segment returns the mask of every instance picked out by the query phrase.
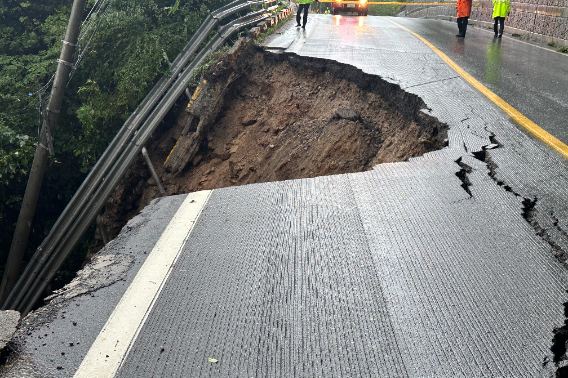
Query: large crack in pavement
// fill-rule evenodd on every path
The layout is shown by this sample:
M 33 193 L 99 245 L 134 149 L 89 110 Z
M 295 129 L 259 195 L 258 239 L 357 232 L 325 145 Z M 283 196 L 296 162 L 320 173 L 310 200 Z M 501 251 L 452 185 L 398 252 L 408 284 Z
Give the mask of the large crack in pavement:
M 536 234 L 549 244 L 553 251 L 556 258 L 562 263 L 566 265 L 566 251 L 557 243 L 553 239 L 546 229 L 541 226 L 537 220 L 536 213 L 536 207 L 538 199 L 536 196 L 533 199 L 524 197 L 522 202 L 523 204 L 523 212 L 522 214 L 524 218 L 534 229 Z
M 497 173 L 498 167 L 497 163 L 492 159 L 489 150 L 502 147 L 502 144 L 497 141 L 494 134 L 489 137 L 492 143 L 486 146 L 480 151 L 472 152 L 473 156 L 479 160 L 485 163 L 488 170 L 489 177 L 500 187 L 517 197 L 522 197 L 522 216 L 534 230 L 536 235 L 543 239 L 552 249 L 557 260 L 565 266 L 567 266 L 568 252 L 557 243 L 547 230 L 547 228 L 543 227 L 538 220 L 537 214 L 538 212 L 537 206 L 538 198 L 536 195 L 529 197 L 521 194 L 516 191 L 502 179 L 499 178 Z M 568 239 L 568 233 L 562 229 L 557 218 L 555 218 L 552 211 L 550 214 L 553 226 Z M 465 171 L 466 174 L 470 172 Z
M 459 178 L 462 183 L 461 185 L 462 187 L 471 198 L 472 194 L 470 189 L 469 189 L 472 184 L 468 176 L 473 170 L 472 167 L 462 162 L 462 156 L 455 161 L 458 165 L 459 165 L 461 169 L 454 174 Z
M 477 159 L 485 163 L 487 167 L 489 177 L 500 187 L 516 196 L 522 198 L 522 216 L 534 230 L 536 235 L 545 241 L 552 249 L 557 260 L 567 267 L 566 261 L 568 256 L 567 251 L 559 245 L 549 233 L 546 228 L 542 227 L 537 216 L 538 211 L 536 206 L 539 198 L 536 195 L 532 197 L 523 196 L 515 190 L 503 180 L 498 178 L 497 172 L 498 166 L 496 162 L 491 157 L 489 150 L 495 148 L 499 148 L 502 146 L 496 139 L 493 134 L 491 138 L 492 144 L 485 147 L 480 151 L 472 153 Z
M 490 150 L 503 147 L 492 132 L 489 137 L 491 144 L 482 147 L 482 150 L 471 153 L 477 159 L 485 164 L 487 168 L 487 174 L 498 186 L 515 196 L 522 198 L 522 202 L 521 214 L 523 218 L 533 229 L 536 235 L 549 245 L 556 259 L 563 265 L 568 268 L 568 253 L 555 239 L 551 234 L 548 229 L 542 226 L 538 219 L 539 212 L 537 206 L 539 200 L 537 195 L 530 197 L 526 195 L 522 195 L 513 189 L 511 185 L 507 184 L 504 180 L 499 178 L 497 173 L 499 166 L 491 157 Z M 555 377 L 568 377 L 568 351 L 566 346 L 568 342 L 568 301 L 564 305 L 564 312 L 565 320 L 563 326 L 553 329 L 552 345 L 550 349 L 553 355 L 553 359 L 556 369 Z M 462 162 L 461 157 L 455 161 L 460 166 L 460 170 L 455 174 L 462 182 L 462 187 L 471 197 L 472 195 L 470 188 L 471 182 L 467 176 L 472 172 L 472 167 Z M 549 215 L 552 222 L 552 227 L 568 240 L 568 233 L 561 227 L 559 219 L 554 216 L 554 212 L 551 210 Z M 550 361 L 549 357 L 545 356 L 543 361 L 543 366 L 546 366 Z

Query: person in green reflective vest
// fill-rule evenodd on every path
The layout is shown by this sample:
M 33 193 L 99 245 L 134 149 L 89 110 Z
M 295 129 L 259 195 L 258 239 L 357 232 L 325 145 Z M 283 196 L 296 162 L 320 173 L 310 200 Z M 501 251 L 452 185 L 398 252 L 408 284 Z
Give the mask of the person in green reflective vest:
M 298 0 L 299 6 L 297 12 L 296 19 L 297 23 L 296 27 L 302 27 L 304 30 L 307 22 L 308 11 L 309 7 L 312 2 L 312 0 Z M 303 11 L 303 22 L 302 26 L 300 23 L 301 19 L 300 13 L 301 15 L 302 9 Z M 316 3 L 319 0 L 315 0 Z
M 493 17 L 495 21 L 494 24 L 494 29 L 495 37 L 501 38 L 503 33 L 504 27 L 505 18 L 509 15 L 511 9 L 510 4 L 510 0 L 492 0 L 493 4 Z M 498 22 L 500 27 L 498 28 Z

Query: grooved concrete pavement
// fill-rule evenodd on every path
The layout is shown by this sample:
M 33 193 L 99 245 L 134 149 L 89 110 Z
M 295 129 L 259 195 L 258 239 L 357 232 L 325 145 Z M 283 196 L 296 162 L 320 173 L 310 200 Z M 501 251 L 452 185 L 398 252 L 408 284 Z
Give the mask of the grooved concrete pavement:
M 120 370 L 119 377 L 184 376 L 332 376 L 391 375 L 404 376 L 404 368 L 382 294 L 381 282 L 373 279 L 377 273 L 347 176 L 311 179 L 216 190 L 203 212 L 170 278 L 170 283 L 164 290 L 128 358 Z M 208 363 L 207 358 L 219 359 L 219 363 Z M 145 361 L 157 361 L 155 365 Z

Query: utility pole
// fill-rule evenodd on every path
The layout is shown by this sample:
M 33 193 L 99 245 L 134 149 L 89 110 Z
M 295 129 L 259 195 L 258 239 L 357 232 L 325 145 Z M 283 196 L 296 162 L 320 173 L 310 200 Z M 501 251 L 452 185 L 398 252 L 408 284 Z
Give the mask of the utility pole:
M 72 62 L 79 33 L 86 0 L 74 0 L 68 25 L 60 56 L 49 103 L 46 110 L 32 166 L 12 243 L 0 288 L 0 303 L 3 303 L 17 281 L 27 242 L 49 155 L 53 153 L 53 147 L 52 138 L 59 114 L 64 92 L 73 64 Z

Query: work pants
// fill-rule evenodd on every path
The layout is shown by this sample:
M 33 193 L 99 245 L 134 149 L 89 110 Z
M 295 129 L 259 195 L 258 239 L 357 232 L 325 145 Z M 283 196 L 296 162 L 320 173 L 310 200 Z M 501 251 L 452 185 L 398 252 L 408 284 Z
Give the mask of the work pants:
M 460 36 L 465 37 L 467 27 L 468 23 L 468 18 L 470 17 L 459 17 L 461 18 L 457 18 L 457 21 L 459 33 Z
M 307 4 L 299 4 L 299 5 L 296 17 L 297 25 L 300 25 L 301 16 L 300 15 L 301 12 L 304 11 L 303 18 L 303 26 L 304 28 L 307 22 L 308 12 L 308 10 L 310 5 L 309 3 Z
M 494 26 L 494 30 L 495 36 L 500 35 L 502 35 L 504 30 L 504 25 L 505 17 L 495 17 L 494 19 L 495 21 Z M 498 22 L 500 27 L 499 30 L 499 34 L 498 31 Z

